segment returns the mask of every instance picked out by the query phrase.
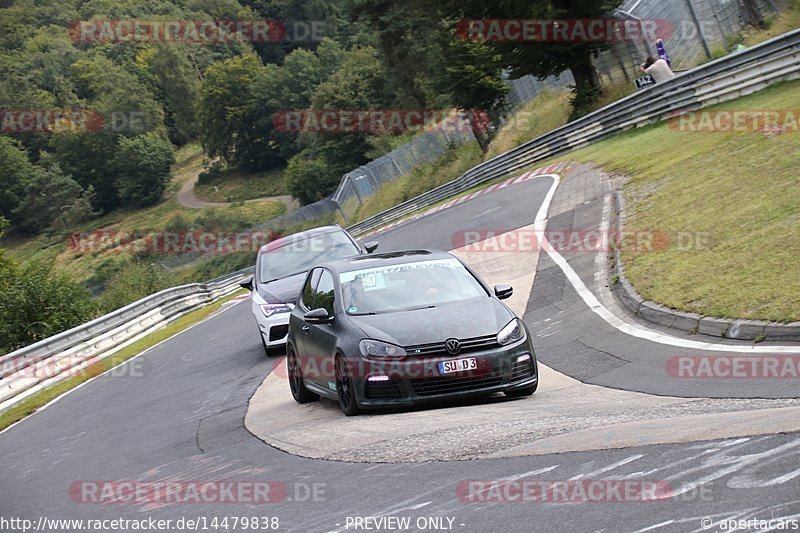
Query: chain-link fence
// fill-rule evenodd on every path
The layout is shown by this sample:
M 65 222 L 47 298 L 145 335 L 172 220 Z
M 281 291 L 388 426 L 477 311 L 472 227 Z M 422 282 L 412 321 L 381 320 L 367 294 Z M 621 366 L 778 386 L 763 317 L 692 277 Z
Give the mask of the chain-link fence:
M 669 24 L 664 35 L 660 35 L 670 56 L 673 70 L 685 70 L 711 58 L 714 53 L 725 49 L 731 37 L 737 34 L 757 16 L 764 16 L 779 10 L 779 4 L 774 0 L 761 0 L 746 2 L 742 0 L 626 0 L 613 16 L 635 23 L 639 21 L 663 21 Z M 629 40 L 612 45 L 608 50 L 601 52 L 594 62 L 603 84 L 610 85 L 621 83 L 633 84 L 634 80 L 642 76 L 639 67 L 648 56 L 657 56 L 654 43 Z M 555 86 L 565 87 L 575 82 L 567 70 L 558 78 L 539 80 L 531 75 L 512 81 L 511 102 L 518 103 L 528 101 L 544 89 Z M 752 5 L 752 10 L 746 6 Z
M 428 132 L 418 135 L 411 141 L 384 155 L 344 175 L 338 189 L 332 196 L 332 200 L 338 204 L 346 222 L 354 222 L 353 217 L 365 198 L 372 195 L 385 183 L 408 174 L 418 165 L 437 160 L 451 148 L 475 140 L 475 136 L 470 129 L 464 131 L 458 130 L 454 131 Z

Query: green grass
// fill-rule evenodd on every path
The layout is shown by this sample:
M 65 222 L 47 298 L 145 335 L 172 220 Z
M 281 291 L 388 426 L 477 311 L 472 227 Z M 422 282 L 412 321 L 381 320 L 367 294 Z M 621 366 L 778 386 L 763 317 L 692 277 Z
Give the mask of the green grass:
M 235 170 L 225 171 L 202 183 L 198 182 L 195 186 L 195 195 L 200 199 L 211 202 L 232 202 L 243 201 L 257 198 L 277 196 L 289 194 L 287 178 L 283 168 L 252 174 L 244 174 Z
M 225 302 L 245 291 L 238 291 L 233 294 L 209 305 L 191 312 L 178 319 L 159 330 L 150 334 L 110 356 L 89 366 L 72 376 L 30 396 L 18 404 L 0 413 L 0 431 L 35 412 L 43 406 L 70 390 L 85 382 L 130 359 L 149 348 L 208 317 Z
M 743 32 L 741 41 L 743 45 L 749 47 L 790 31 L 800 28 L 800 0 L 793 0 L 777 15 L 772 15 L 767 18 L 767 27 L 764 29 L 757 29 L 753 28 Z
M 571 93 L 566 89 L 544 91 L 532 100 L 524 105 L 505 122 L 492 141 L 486 156 L 486 160 L 494 157 L 530 140 L 540 136 L 567 123 L 570 112 L 569 102 Z
M 800 177 L 797 169 L 800 152 L 800 131 L 769 135 L 762 132 L 734 133 L 701 133 L 680 131 L 663 123 L 625 133 L 565 156 L 579 161 L 597 163 L 608 171 L 623 174 L 629 177 L 623 188 L 627 201 L 627 228 L 661 230 L 674 237 L 679 231 L 708 236 L 708 246 L 683 252 L 674 239 L 664 251 L 637 254 L 623 250 L 622 257 L 629 279 L 642 296 L 670 307 L 716 317 L 756 319 L 784 322 L 800 320 Z M 795 81 L 776 85 L 755 94 L 707 109 L 782 109 L 797 110 L 800 106 L 800 82 Z

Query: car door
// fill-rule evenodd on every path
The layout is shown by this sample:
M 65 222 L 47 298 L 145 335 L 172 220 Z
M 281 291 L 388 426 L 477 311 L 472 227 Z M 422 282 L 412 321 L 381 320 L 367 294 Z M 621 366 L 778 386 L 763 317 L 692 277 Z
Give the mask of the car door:
M 306 344 L 306 350 L 310 358 L 313 358 L 314 366 L 319 369 L 319 375 L 316 381 L 319 385 L 330 390 L 335 390 L 334 351 L 337 345 L 336 326 L 335 321 L 327 324 L 307 324 L 309 327 L 308 334 L 305 338 Z M 333 274 L 325 269 L 321 269 L 321 275 L 314 291 L 314 308 L 325 308 L 330 316 L 335 316 L 335 286 Z
M 310 331 L 309 325 L 303 319 L 303 315 L 310 310 L 315 308 L 315 304 L 314 300 L 316 287 L 321 273 L 321 269 L 316 268 L 309 273 L 303 286 L 297 305 L 296 311 L 290 317 L 290 321 L 295 322 L 289 325 L 293 332 L 297 332 L 293 336 L 296 351 L 303 373 L 305 379 L 313 380 L 314 368 L 309 368 L 309 364 L 313 365 L 314 361 L 309 362 L 307 343 L 307 339 Z M 307 367 L 311 372 L 306 372 Z

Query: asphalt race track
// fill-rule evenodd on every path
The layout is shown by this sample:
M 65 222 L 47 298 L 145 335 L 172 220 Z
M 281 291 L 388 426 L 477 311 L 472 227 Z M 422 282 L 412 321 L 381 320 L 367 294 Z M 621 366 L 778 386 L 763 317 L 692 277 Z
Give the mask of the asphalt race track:
M 355 518 L 382 517 L 409 518 L 409 526 L 393 530 L 485 532 L 502 531 L 719 531 L 720 519 L 800 519 L 800 435 L 796 433 L 749 436 L 695 442 L 628 446 L 623 448 L 452 461 L 402 463 L 344 462 L 299 457 L 269 446 L 245 429 L 244 421 L 250 399 L 280 358 L 265 358 L 247 302 L 239 302 L 157 346 L 125 366 L 134 370 L 101 376 L 0 434 L 0 455 L 3 459 L 0 515 L 32 520 L 49 519 L 205 519 L 207 526 L 214 517 L 279 517 L 279 531 L 319 532 L 368 530 L 354 527 Z M 791 405 L 798 394 L 797 380 L 769 383 L 757 380 L 730 381 L 665 380 L 663 361 L 678 354 L 703 353 L 623 334 L 587 308 L 551 257 L 542 254 L 524 318 L 534 332 L 537 354 L 544 364 L 584 382 L 619 389 L 690 398 L 733 398 L 756 404 L 759 398 L 783 398 L 775 406 Z M 494 228 L 515 229 L 531 224 L 553 181 L 544 177 L 505 188 L 392 229 L 368 240 L 379 240 L 382 251 L 405 248 L 453 249 L 453 234 L 461 230 Z M 159 502 L 96 503 L 75 487 L 119 481 L 270 480 L 287 489 L 280 502 L 267 504 Z M 485 502 L 462 491 L 471 480 L 518 480 L 528 478 L 560 481 L 645 479 L 672 486 L 672 497 L 652 501 L 526 502 Z M 575 227 L 602 210 L 601 190 L 595 190 L 575 209 L 566 209 L 556 193 L 549 223 Z M 569 259 L 576 273 L 593 288 L 593 258 L 586 255 Z M 384 416 L 383 431 L 391 437 L 390 414 Z M 536 395 L 524 401 L 536 416 Z M 425 410 L 432 419 L 451 410 Z M 647 427 L 642 427 L 640 443 L 648 444 Z M 570 194 L 570 177 L 558 188 Z M 339 417 L 345 432 L 350 419 Z

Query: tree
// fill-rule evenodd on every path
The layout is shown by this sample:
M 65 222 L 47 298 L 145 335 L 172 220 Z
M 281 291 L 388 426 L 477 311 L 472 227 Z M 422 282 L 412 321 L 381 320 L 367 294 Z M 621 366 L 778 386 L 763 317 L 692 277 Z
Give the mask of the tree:
M 132 138 L 121 137 L 118 150 L 114 160 L 114 166 L 117 176 L 116 185 L 121 201 L 138 206 L 143 206 L 153 204 L 159 201 L 171 178 L 171 166 L 175 161 L 173 149 L 168 142 L 151 135 L 142 135 Z
M 501 55 L 503 64 L 508 68 L 512 78 L 519 78 L 528 74 L 542 78 L 557 75 L 566 70 L 571 72 L 575 80 L 573 91 L 573 118 L 588 112 L 601 94 L 600 79 L 592 61 L 601 52 L 610 46 L 609 42 L 588 40 L 573 42 L 554 41 L 516 42 L 486 40 Z M 412 0 L 413 4 L 430 13 L 438 13 L 441 19 L 449 22 L 452 28 L 465 19 L 522 19 L 539 20 L 562 19 L 594 19 L 607 18 L 611 12 L 622 4 L 622 0 L 507 0 L 500 2 L 486 2 L 482 0 Z M 362 2 L 399 2 L 399 0 L 358 0 Z
M 253 167 L 264 168 L 283 163 L 298 152 L 300 148 L 297 142 L 297 132 L 287 132 L 276 130 L 273 119 L 274 115 L 282 111 L 305 109 L 310 105 L 312 96 L 319 85 L 338 68 L 344 56 L 344 52 L 338 44 L 330 40 L 326 40 L 319 47 L 316 54 L 302 49 L 296 49 L 287 56 L 283 66 L 267 65 L 260 70 L 254 84 L 249 112 L 254 118 L 256 129 L 265 138 L 253 148 L 247 149 L 248 154 L 247 158 Z
M 166 111 L 174 123 L 170 137 L 180 144 L 184 144 L 197 135 L 197 105 L 200 81 L 194 68 L 190 61 L 189 52 L 185 46 L 180 46 L 173 44 L 155 47 L 140 55 L 141 61 L 145 63 L 150 72 L 156 76 L 163 95 Z
M 343 174 L 367 162 L 366 155 L 371 148 L 368 132 L 338 133 L 309 132 L 300 135 L 298 143 L 305 148 L 290 160 L 288 170 L 293 194 L 305 202 L 318 200 L 334 191 Z M 354 48 L 347 52 L 340 68 L 317 87 L 311 99 L 311 110 L 363 110 L 386 108 L 387 102 L 385 71 L 377 56 L 376 50 L 370 47 Z
M 0 136 L 0 216 L 13 220 L 17 219 L 13 213 L 18 206 L 27 186 L 31 181 L 34 171 L 34 167 L 29 160 L 27 154 L 16 141 L 4 136 Z
M 426 0 L 352 0 L 351 5 L 351 16 L 367 20 L 377 35 L 378 47 L 386 71 L 386 78 L 396 92 L 396 101 L 402 106 L 423 107 L 433 105 L 439 100 L 435 85 L 435 81 L 445 67 L 444 49 L 447 36 L 441 24 L 441 12 L 437 4 Z
M 499 125 L 506 108 L 506 96 L 510 87 L 502 78 L 504 67 L 502 55 L 486 42 L 475 42 L 458 39 L 452 39 L 448 51 L 449 63 L 441 80 L 442 90 L 451 96 L 457 108 L 468 113 L 473 132 L 483 151 L 486 152 L 494 130 L 490 125 Z M 487 117 L 492 124 L 486 123 Z
M 54 151 L 54 158 L 64 173 L 70 176 L 84 188 L 92 187 L 95 193 L 93 203 L 93 208 L 98 211 L 107 212 L 119 207 L 121 203 L 117 189 L 115 169 L 113 165 L 118 148 L 118 139 L 116 135 L 86 132 L 84 133 L 65 133 L 52 136 L 51 146 Z
M 48 230 L 64 231 L 68 229 L 75 224 L 87 219 L 94 215 L 91 205 L 91 198 L 93 194 L 93 189 L 84 190 L 79 184 L 61 172 L 56 164 L 49 168 L 36 168 L 33 179 L 27 187 L 23 198 L 14 213 L 18 221 L 18 226 L 23 232 L 33 235 Z
M 243 55 L 213 64 L 208 69 L 200 89 L 199 115 L 201 128 L 201 139 L 204 147 L 211 157 L 222 157 L 227 163 L 235 163 L 242 148 L 250 144 L 253 135 L 252 118 L 248 113 L 254 81 L 263 67 L 255 54 Z
M 87 107 L 104 117 L 102 132 L 111 135 L 135 136 L 147 132 L 152 132 L 167 140 L 168 136 L 164 121 L 164 111 L 150 87 L 137 77 L 136 70 L 131 64 L 126 68 L 116 64 L 105 56 L 96 53 L 89 58 L 76 61 L 71 67 L 71 75 L 75 84 L 77 95 L 87 101 Z M 99 133 L 97 130 L 89 133 Z

